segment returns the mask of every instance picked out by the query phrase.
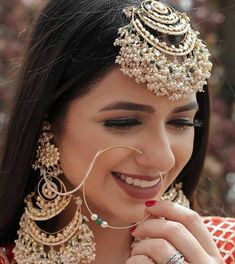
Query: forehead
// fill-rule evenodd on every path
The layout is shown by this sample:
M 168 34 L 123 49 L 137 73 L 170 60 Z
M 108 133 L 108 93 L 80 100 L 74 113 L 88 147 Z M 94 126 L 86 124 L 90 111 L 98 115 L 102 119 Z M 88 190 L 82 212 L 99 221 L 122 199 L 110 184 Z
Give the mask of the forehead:
M 196 94 L 190 94 L 189 96 L 175 101 L 169 100 L 169 98 L 165 96 L 157 96 L 152 92 L 147 89 L 146 84 L 140 84 L 136 83 L 133 79 L 129 77 L 124 75 L 121 71 L 119 67 L 116 67 L 113 69 L 102 78 L 94 84 L 91 90 L 87 95 L 76 100 L 80 106 L 86 107 L 91 110 L 95 108 L 102 108 L 107 105 L 113 102 L 127 101 L 141 104 L 150 105 L 157 108 L 165 108 L 170 109 L 193 102 L 196 102 Z
M 162 115 L 168 115 L 168 113 L 174 112 L 179 107 L 188 105 L 194 102 L 196 103 L 196 94 L 190 94 L 188 97 L 173 101 L 165 96 L 157 96 L 152 92 L 147 89 L 146 84 L 137 84 L 133 79 L 129 77 L 124 75 L 121 71 L 119 67 L 116 67 L 91 86 L 92 88 L 89 93 L 84 96 L 74 100 L 70 105 L 69 109 L 69 113 L 85 117 L 96 113 L 98 114 L 108 112 L 101 109 L 107 108 L 118 103 L 129 103 L 140 104 L 151 108 L 151 111 L 144 111 L 149 113 L 153 113 L 155 112 Z M 138 107 L 130 107 L 128 106 L 126 110 L 130 110 L 137 111 Z M 125 110 L 125 107 L 118 107 L 114 110 L 121 109 Z M 193 109 L 197 108 L 194 103 Z

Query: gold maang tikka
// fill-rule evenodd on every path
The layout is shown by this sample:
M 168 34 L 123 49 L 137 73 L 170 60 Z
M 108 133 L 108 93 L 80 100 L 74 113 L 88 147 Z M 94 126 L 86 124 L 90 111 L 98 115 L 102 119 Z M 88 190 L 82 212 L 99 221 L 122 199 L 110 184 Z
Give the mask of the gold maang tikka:
M 15 260 L 20 264 L 72 264 L 76 263 L 87 264 L 92 262 L 95 258 L 95 244 L 93 241 L 93 234 L 86 223 L 89 220 L 81 214 L 81 209 L 82 201 L 80 197 L 74 197 L 72 194 L 64 195 L 59 194 L 66 194 L 66 187 L 59 177 L 63 174 L 59 160 L 59 151 L 52 141 L 53 137 L 50 124 L 45 121 L 38 143 L 36 158 L 32 168 L 39 171 L 41 178 L 36 187 L 36 190 L 27 196 L 25 200 L 26 206 L 20 221 L 20 228 L 18 231 L 18 238 L 14 250 L 13 249 Z M 40 224 L 52 219 L 62 212 L 72 202 L 76 204 L 76 210 L 72 219 L 69 224 L 60 230 L 55 232 L 48 232 L 39 227 Z
M 157 0 L 143 0 L 140 7 L 130 6 L 124 9 L 124 14 L 131 23 L 118 29 L 119 37 L 115 40 L 114 45 L 121 48 L 115 61 L 121 66 L 121 71 L 126 75 L 132 78 L 138 83 L 147 83 L 147 89 L 153 92 L 158 96 L 166 96 L 172 100 L 179 99 L 199 91 L 203 91 L 203 88 L 211 74 L 212 63 L 209 60 L 210 54 L 204 43 L 198 37 L 199 32 L 194 31 L 191 26 L 189 17 L 184 13 L 178 12 L 168 5 Z

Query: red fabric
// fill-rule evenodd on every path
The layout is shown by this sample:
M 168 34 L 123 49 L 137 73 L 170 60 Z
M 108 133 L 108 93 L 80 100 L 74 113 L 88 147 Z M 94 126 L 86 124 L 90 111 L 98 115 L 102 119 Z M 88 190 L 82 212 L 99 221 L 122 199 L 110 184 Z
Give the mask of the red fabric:
M 206 224 L 208 229 L 212 235 L 217 246 L 222 256 L 225 264 L 235 264 L 235 219 L 233 218 L 210 217 L 205 217 L 204 219 L 204 223 Z
M 9 264 L 14 263 L 14 259 L 13 261 L 14 256 L 12 252 L 12 251 L 14 247 L 13 245 L 9 245 L 7 246 L 1 246 L 0 249 L 0 264 Z
M 204 222 L 212 235 L 215 242 L 220 252 L 225 264 L 235 264 L 235 219 L 231 218 L 211 217 L 204 217 Z M 1 246 L 0 249 L 0 264 L 12 264 L 14 263 L 12 250 L 14 246 L 10 245 L 11 246 Z

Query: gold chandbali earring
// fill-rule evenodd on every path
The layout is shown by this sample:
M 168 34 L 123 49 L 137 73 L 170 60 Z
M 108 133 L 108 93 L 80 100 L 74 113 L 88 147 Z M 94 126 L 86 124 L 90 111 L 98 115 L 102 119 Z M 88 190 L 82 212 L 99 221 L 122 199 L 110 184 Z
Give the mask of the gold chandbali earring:
M 17 263 L 22 264 L 33 264 L 37 263 L 42 264 L 72 264 L 76 263 L 87 264 L 95 260 L 95 244 L 93 241 L 93 234 L 86 223 L 89 220 L 81 214 L 81 209 L 82 201 L 80 197 L 75 197 L 71 194 L 67 194 L 66 188 L 64 184 L 58 177 L 63 174 L 59 160 L 59 151 L 52 142 L 53 136 L 50 123 L 45 122 L 43 126 L 42 132 L 38 142 L 38 147 L 36 156 L 36 160 L 32 166 L 34 170 L 39 170 L 41 178 L 36 187 L 35 191 L 28 195 L 25 200 L 26 205 L 25 210 L 20 221 L 20 228 L 18 231 L 18 239 L 15 241 L 16 245 L 13 251 Z M 58 231 L 52 232 L 44 231 L 41 227 L 47 220 L 51 220 L 62 212 L 71 203 L 76 203 L 76 210 L 72 219 L 68 225 Z
M 166 201 L 170 201 L 175 202 L 188 208 L 190 208 L 190 203 L 186 196 L 185 195 L 182 190 L 182 183 L 174 183 L 176 184 L 172 184 L 172 185 L 168 191 L 164 193 L 161 197 L 161 200 Z

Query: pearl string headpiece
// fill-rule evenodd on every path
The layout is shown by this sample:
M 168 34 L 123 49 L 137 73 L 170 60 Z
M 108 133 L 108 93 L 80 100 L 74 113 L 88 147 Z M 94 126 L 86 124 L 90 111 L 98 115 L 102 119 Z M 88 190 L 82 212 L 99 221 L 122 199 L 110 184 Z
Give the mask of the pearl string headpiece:
M 129 6 L 123 10 L 124 14 L 131 22 L 127 25 L 118 29 L 119 37 L 115 40 L 114 45 L 121 47 L 115 62 L 121 66 L 121 71 L 126 75 L 132 78 L 138 83 L 147 83 L 147 89 L 153 92 L 158 96 L 167 96 L 172 100 L 178 99 L 199 91 L 203 91 L 203 88 L 211 74 L 212 63 L 209 60 L 210 54 L 204 43 L 198 37 L 199 32 L 194 31 L 191 26 L 189 17 L 184 13 L 179 12 L 162 2 L 155 0 L 143 0 L 140 7 Z

